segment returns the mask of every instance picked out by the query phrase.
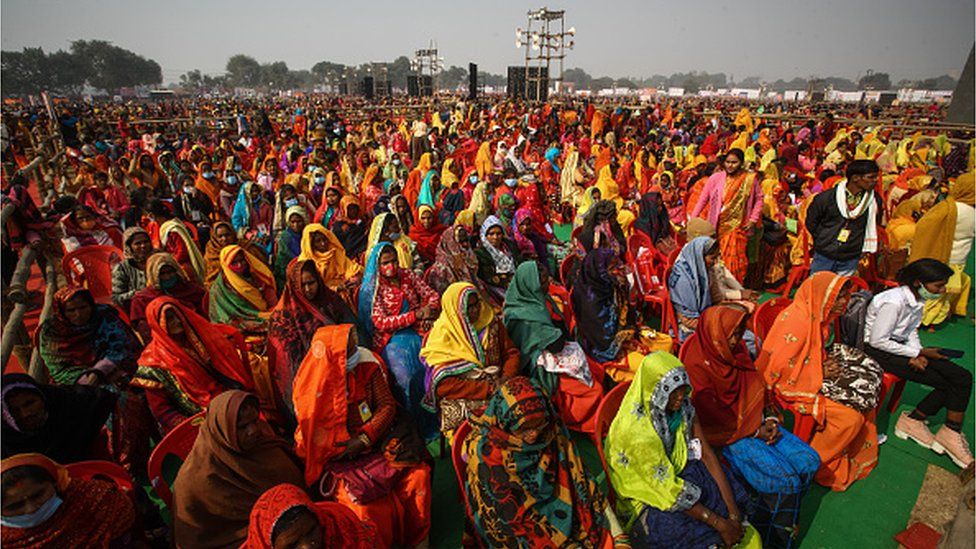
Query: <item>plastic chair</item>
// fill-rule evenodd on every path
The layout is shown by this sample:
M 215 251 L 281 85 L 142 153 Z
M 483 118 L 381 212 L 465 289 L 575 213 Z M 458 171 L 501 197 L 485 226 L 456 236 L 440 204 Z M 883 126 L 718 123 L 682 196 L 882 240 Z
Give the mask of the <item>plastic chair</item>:
M 610 479 L 610 473 L 604 452 L 603 442 L 613 421 L 617 414 L 622 401 L 630 385 L 630 380 L 618 385 L 606 394 L 598 407 L 593 437 L 605 476 L 608 488 L 608 499 L 612 504 L 615 498 Z
M 890 393 L 890 398 L 886 408 L 889 413 L 893 413 L 897 408 L 907 381 L 892 373 L 885 372 L 883 375 L 881 388 L 879 394 L 879 398 L 877 407 L 880 409 L 884 403 L 886 396 Z
M 765 338 L 780 312 L 793 302 L 787 297 L 778 297 L 761 304 L 757 307 L 750 321 L 751 328 L 758 341 L 757 345 L 761 343 Z
M 479 547 L 484 547 L 484 544 L 473 527 L 474 525 L 473 514 L 467 499 L 465 489 L 467 484 L 465 476 L 466 466 L 466 457 L 463 452 L 464 442 L 473 430 L 469 422 L 465 420 L 455 429 L 454 439 L 451 451 L 452 462 L 458 485 L 458 493 L 464 507 L 468 523 L 471 528 L 472 537 L 475 538 Z
M 134 485 L 131 475 L 120 465 L 111 461 L 97 460 L 85 461 L 77 462 L 65 465 L 65 467 L 71 477 L 85 480 L 98 479 L 108 480 L 112 482 L 125 492 L 132 492 Z
M 168 456 L 173 456 L 179 459 L 182 465 L 196 441 L 200 428 L 205 419 L 205 412 L 202 412 L 185 420 L 167 434 L 154 449 L 149 460 L 147 470 L 153 490 L 168 507 L 172 506 L 172 493 L 168 482 L 163 475 L 163 466 Z
M 124 259 L 123 251 L 111 246 L 84 246 L 64 256 L 62 260 L 62 268 L 69 284 L 73 285 L 82 286 L 88 289 L 97 303 L 106 304 L 112 304 L 112 268 Z
M 560 264 L 559 269 L 559 274 L 562 285 L 568 289 L 571 285 L 569 278 L 573 267 L 578 259 L 576 255 L 571 253 L 570 255 L 566 256 Z
M 670 329 L 672 334 L 677 335 L 677 321 L 674 314 L 667 284 L 667 280 L 671 269 L 665 264 L 666 260 L 655 248 L 641 253 L 634 265 L 634 271 L 637 277 L 638 289 L 642 294 L 642 301 L 650 306 L 659 308 L 661 312 L 661 321 L 660 330 L 666 332 Z
M 678 354 L 678 358 L 681 363 L 684 364 L 686 355 L 690 347 L 690 343 L 694 338 L 697 342 L 698 334 L 697 332 L 690 335 L 680 347 Z

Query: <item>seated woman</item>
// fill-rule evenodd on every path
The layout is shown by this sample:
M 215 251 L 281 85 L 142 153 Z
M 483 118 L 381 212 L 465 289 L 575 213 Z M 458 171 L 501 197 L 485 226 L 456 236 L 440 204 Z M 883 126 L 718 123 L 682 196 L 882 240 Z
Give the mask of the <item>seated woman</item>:
M 381 355 L 393 377 L 395 396 L 417 422 L 425 439 L 436 435 L 436 419 L 420 405 L 424 396 L 426 371 L 419 358 L 422 340 L 437 317 L 441 298 L 413 272 L 398 265 L 396 248 L 388 242 L 380 242 L 374 249 L 367 265 L 359 295 L 358 315 L 371 338 L 370 348 Z
M 436 253 L 436 248 L 442 235 L 447 228 L 438 222 L 433 207 L 423 203 L 418 209 L 418 216 L 419 222 L 414 224 L 409 231 L 409 237 L 415 243 L 416 249 L 421 261 L 425 265 L 430 265 L 434 261 Z
M 288 415 L 292 415 L 292 389 L 294 377 L 306 355 L 316 331 L 323 326 L 338 324 L 356 324 L 358 329 L 361 324 L 353 311 L 340 295 L 327 287 L 322 281 L 314 261 L 297 259 L 288 265 L 286 281 L 281 297 L 272 311 L 268 323 L 268 353 L 269 367 L 277 396 L 288 411 Z
M 368 350 L 359 347 L 355 328 L 348 324 L 321 327 L 316 333 L 303 366 L 296 375 L 293 396 L 298 428 L 295 435 L 297 452 L 305 461 L 305 480 L 316 495 L 347 505 L 362 520 L 376 524 L 381 547 L 403 546 L 413 547 L 425 544 L 429 535 L 431 520 L 431 472 L 430 457 L 408 418 L 397 414 L 397 404 L 391 393 L 382 367 Z M 360 470 L 370 471 L 365 479 Z
M 765 547 L 789 547 L 795 537 L 800 508 L 800 502 L 820 464 L 820 457 L 810 446 L 779 426 L 780 414 L 768 397 L 762 377 L 757 370 L 742 338 L 749 315 L 743 307 L 734 304 L 713 306 L 702 312 L 698 331 L 686 342 L 682 352 L 684 364 L 692 386 L 692 401 L 709 445 L 723 449 L 723 455 L 733 470 L 759 494 L 758 507 L 750 519 L 759 531 Z
M 567 427 L 584 432 L 593 432 L 597 408 L 603 396 L 603 372 L 598 364 L 587 360 L 582 348 L 571 337 L 571 309 L 568 303 L 557 301 L 551 288 L 549 273 L 535 262 L 530 261 L 520 264 L 506 295 L 503 316 L 505 327 L 521 354 L 520 372 L 538 382 L 539 386 L 555 399 L 556 407 Z
M 619 525 L 576 449 L 565 426 L 561 423 L 547 395 L 528 378 L 518 376 L 507 379 L 491 397 L 485 410 L 470 417 L 473 432 L 464 440 L 463 453 L 467 456 L 466 469 L 462 473 L 466 479 L 464 496 L 472 513 L 475 531 L 484 544 L 493 547 L 580 547 L 611 548 L 616 540 L 623 542 Z
M 292 484 L 280 484 L 264 493 L 256 502 L 250 515 L 247 539 L 241 549 L 272 549 L 276 547 L 320 547 L 332 549 L 373 549 L 377 547 L 376 530 L 374 525 L 357 517 L 353 511 L 341 503 L 325 501 L 313 502 L 304 489 Z
M 2 378 L 2 392 L 0 396 L 3 418 L 0 446 L 3 458 L 22 453 L 39 453 L 61 463 L 70 463 L 87 460 L 108 458 L 106 445 L 108 441 L 102 435 L 106 423 L 115 408 L 117 396 L 105 389 L 80 385 L 58 386 L 40 384 L 26 374 L 4 374 Z
M 271 309 L 277 300 L 276 289 L 272 273 L 268 267 L 257 258 L 238 246 L 233 245 L 223 248 L 220 258 L 222 269 L 210 289 L 209 317 L 212 322 L 231 325 L 240 330 L 246 336 L 263 338 L 267 331 L 266 322 Z
M 259 246 L 263 252 L 262 259 L 268 257 L 272 246 L 271 229 L 273 222 L 273 208 L 264 195 L 262 187 L 254 182 L 245 182 L 241 186 L 233 208 L 231 219 L 232 225 L 237 233 Z
M 152 252 L 152 246 L 149 235 L 142 227 L 133 227 L 126 230 L 123 237 L 125 257 L 123 261 L 113 266 L 112 271 L 112 302 L 123 311 L 128 311 L 133 297 L 136 293 L 146 287 L 147 280 L 146 269 L 147 260 Z
M 609 471 L 609 479 L 618 498 L 618 510 L 627 524 L 631 524 L 630 535 L 635 547 L 676 547 L 699 548 L 737 545 L 750 528 L 743 524 L 748 496 L 737 481 L 724 468 L 711 448 L 689 397 L 691 386 L 687 373 L 676 357 L 663 351 L 646 356 L 622 400 L 604 443 L 604 454 Z
M 892 251 L 904 250 L 909 248 L 914 238 L 918 221 L 935 203 L 937 195 L 934 191 L 927 189 L 899 203 L 891 213 L 890 220 L 885 228 L 889 245 Z
M 173 298 L 159 297 L 147 307 L 147 320 L 153 339 L 142 352 L 132 384 L 145 390 L 148 403 L 163 435 L 186 419 L 204 410 L 213 398 L 229 389 L 254 391 L 255 387 L 246 354 L 241 356 L 243 341 L 237 330 L 225 325 L 211 323 Z
M 348 303 L 353 304 L 354 289 L 359 285 L 362 278 L 362 267 L 346 255 L 343 247 L 333 233 L 320 224 L 311 224 L 305 226 L 302 237 L 301 252 L 297 259 L 304 261 L 313 261 L 317 267 L 326 287 L 340 294 Z
M 239 239 L 231 224 L 225 221 L 219 221 L 213 225 L 212 237 L 208 240 L 205 251 L 205 285 L 208 289 L 221 271 L 220 253 L 226 246 L 238 245 L 255 257 L 260 259 L 262 252 L 261 248 L 246 239 Z
M 536 223 L 533 219 L 532 210 L 526 207 L 518 209 L 515 214 L 512 231 L 514 240 L 523 259 L 532 259 L 548 266 L 550 255 L 548 249 L 548 244 L 545 237 L 537 232 L 534 226 Z
M 480 245 L 474 250 L 478 261 L 478 276 L 497 300 L 502 301 L 506 291 L 515 273 L 516 266 L 521 262 L 521 257 L 514 243 L 506 237 L 504 225 L 498 217 L 491 215 L 483 223 L 480 230 Z
M 0 460 L 0 490 L 2 497 L 0 540 L 4 548 L 77 547 L 132 547 L 136 535 L 137 515 L 134 503 L 130 496 L 112 482 L 98 479 L 86 480 L 74 478 L 59 464 L 40 454 L 27 453 Z
M 577 252 L 581 259 L 589 252 L 600 247 L 610 248 L 618 258 L 623 259 L 627 251 L 627 243 L 618 220 L 617 207 L 613 201 L 607 200 L 600 200 L 587 212 L 581 229 L 576 238 Z
M 947 452 L 957 465 L 964 468 L 973 462 L 973 456 L 961 428 L 972 393 L 972 374 L 943 355 L 940 348 L 922 347 L 917 331 L 922 321 L 923 305 L 926 299 L 937 298 L 945 292 L 947 283 L 954 273 L 951 267 L 933 259 L 919 259 L 905 266 L 898 274 L 899 287 L 887 290 L 874 296 L 866 312 L 864 333 L 865 351 L 880 364 L 883 369 L 900 377 L 933 388 L 910 413 L 902 412 L 895 426 L 895 435 L 902 439 L 912 439 L 920 445 L 940 453 Z M 947 419 L 934 436 L 926 425 L 926 419 L 939 413 L 945 407 Z
M 837 491 L 844 491 L 855 481 L 866 477 L 877 464 L 878 442 L 874 414 L 883 372 L 876 362 L 860 351 L 838 344 L 826 349 L 827 335 L 835 320 L 846 310 L 851 294 L 850 280 L 830 272 L 818 272 L 803 282 L 794 297 L 793 303 L 780 313 L 765 340 L 756 366 L 779 402 L 787 403 L 796 413 L 811 415 L 818 425 L 809 444 L 821 457 L 821 466 L 814 479 L 820 484 Z
M 232 390 L 220 394 L 211 401 L 197 437 L 173 484 L 173 535 L 176 547 L 239 547 L 247 538 L 250 513 L 259 497 L 269 489 L 283 483 L 304 486 L 301 463 L 292 452 L 289 445 L 275 434 L 269 424 L 260 418 L 259 403 L 256 396 L 242 391 Z
M 107 217 L 98 215 L 91 207 L 78 203 L 68 214 L 61 218 L 60 223 L 64 236 L 60 239 L 66 253 L 72 252 L 84 246 L 113 246 L 121 249 L 123 245 L 122 232 L 115 221 Z
M 287 222 L 284 227 L 278 232 L 275 242 L 273 269 L 277 287 L 284 287 L 286 280 L 286 270 L 291 261 L 301 254 L 301 243 L 304 229 L 307 223 L 307 213 L 304 207 L 299 205 L 288 208 L 285 215 Z
M 450 433 L 467 418 L 470 411 L 482 409 L 501 382 L 519 373 L 519 352 L 510 339 L 501 319 L 495 315 L 494 310 L 480 298 L 475 287 L 471 283 L 460 282 L 450 285 L 443 294 L 441 313 L 424 341 L 420 356 L 431 373 L 431 380 L 424 406 L 440 416 L 441 432 Z
M 397 216 L 386 213 L 381 213 L 373 219 L 369 234 L 365 255 L 366 260 L 372 256 L 372 251 L 379 242 L 389 242 L 395 247 L 398 255 L 398 262 L 401 268 L 417 271 L 420 265 L 421 259 L 415 243 L 407 235 L 406 230 L 402 228 Z M 424 272 L 420 268 L 420 273 Z
M 201 315 L 205 315 L 208 309 L 208 296 L 206 291 L 196 283 L 188 280 L 187 276 L 173 257 L 169 253 L 161 252 L 149 257 L 146 264 L 147 283 L 145 288 L 136 293 L 132 298 L 129 310 L 129 321 L 144 343 L 148 343 L 152 335 L 147 322 L 146 309 L 153 300 L 165 296 L 175 298 L 186 307 Z
M 364 218 L 360 204 L 354 196 L 345 196 L 340 202 L 340 213 L 335 217 L 332 227 L 333 232 L 342 245 L 348 257 L 357 258 L 364 253 L 367 244 L 369 225 Z
M 654 244 L 655 248 L 665 256 L 669 256 L 677 247 L 673 229 L 671 224 L 669 212 L 660 192 L 648 192 L 642 196 L 639 205 L 639 214 L 634 224 L 635 229 L 642 232 L 649 237 Z
M 490 293 L 484 283 L 478 276 L 478 259 L 471 245 L 469 233 L 463 226 L 455 225 L 444 232 L 438 245 L 436 257 L 433 265 L 427 273 L 426 282 L 437 292 L 441 294 L 452 284 L 456 282 L 465 282 L 470 283 L 477 289 L 479 296 L 485 299 L 490 299 L 489 304 L 497 309 L 501 309 L 501 300 L 491 299 L 495 295 Z

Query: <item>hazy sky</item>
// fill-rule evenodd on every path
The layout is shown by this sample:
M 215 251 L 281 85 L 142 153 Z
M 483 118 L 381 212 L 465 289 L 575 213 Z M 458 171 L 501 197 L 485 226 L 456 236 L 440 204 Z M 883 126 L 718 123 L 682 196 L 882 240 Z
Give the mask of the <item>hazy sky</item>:
M 477 62 L 480 69 L 502 74 L 506 66 L 521 64 L 525 54 L 515 48 L 514 28 L 525 25 L 526 11 L 544 4 L 510 0 L 475 2 L 464 0 L 366 0 L 338 2 L 327 0 L 3 0 L 0 4 L 0 40 L 4 51 L 39 45 L 49 52 L 68 47 L 74 39 L 104 39 L 160 62 L 166 82 L 176 81 L 181 73 L 197 68 L 210 73 L 221 73 L 229 55 L 247 53 L 262 62 L 284 60 L 291 69 L 309 68 L 320 59 L 349 64 L 394 59 L 436 41 L 447 66 Z M 890 73 L 893 80 L 959 74 L 974 40 L 974 0 L 596 0 L 555 2 L 547 7 L 567 10 L 567 25 L 577 28 L 576 47 L 566 59 L 566 68 L 579 66 L 595 76 L 648 76 L 689 70 L 722 71 L 741 79 L 752 74 L 767 79 L 814 75 L 856 77 L 868 69 Z

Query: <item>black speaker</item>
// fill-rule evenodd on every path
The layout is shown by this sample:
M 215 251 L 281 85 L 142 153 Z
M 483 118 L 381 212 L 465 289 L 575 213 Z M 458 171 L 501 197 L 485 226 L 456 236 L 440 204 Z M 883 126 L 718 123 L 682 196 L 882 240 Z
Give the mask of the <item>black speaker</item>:
M 420 96 L 425 97 L 429 97 L 433 95 L 433 80 L 432 76 L 428 75 L 422 75 L 419 79 Z
M 374 98 L 374 78 L 371 76 L 367 76 L 363 78 L 361 90 L 366 99 L 371 100 Z
M 420 97 L 420 92 L 419 81 L 418 76 L 414 75 L 407 75 L 407 89 L 409 97 Z
M 344 80 L 339 83 L 339 94 L 342 95 L 349 95 L 349 90 L 348 81 Z
M 508 89 L 507 93 L 510 98 L 518 98 L 533 101 L 546 101 L 548 94 L 548 75 L 544 67 L 529 67 L 527 73 L 525 67 L 510 66 L 508 69 Z
M 525 68 L 520 66 L 509 66 L 507 74 L 507 96 L 512 99 L 520 98 L 524 98 Z
M 811 93 L 810 100 L 812 102 L 821 102 L 825 101 L 826 97 L 825 92 L 820 91 L 816 91 Z
M 952 96 L 951 102 L 948 108 L 946 118 L 947 122 L 962 124 L 973 124 L 976 119 L 976 113 L 974 113 L 974 51 L 976 51 L 976 46 L 970 52 L 962 72 Z
M 478 85 L 478 69 L 477 64 L 473 63 L 469 63 L 469 94 L 468 98 L 472 100 L 476 99 L 477 95 Z

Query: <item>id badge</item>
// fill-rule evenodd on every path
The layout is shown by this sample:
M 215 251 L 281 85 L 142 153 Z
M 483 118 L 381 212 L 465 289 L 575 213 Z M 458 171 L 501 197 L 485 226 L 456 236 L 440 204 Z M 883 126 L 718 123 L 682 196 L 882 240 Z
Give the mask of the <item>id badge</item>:
M 688 459 L 693 460 L 701 460 L 702 454 L 702 447 L 700 439 L 694 438 L 689 440 L 687 444 L 688 454 Z
M 845 243 L 849 238 L 850 234 L 850 230 L 846 228 L 843 228 L 839 233 L 837 238 L 838 242 Z
M 359 406 L 359 412 L 362 422 L 365 423 L 371 419 L 372 413 L 369 406 L 367 402 L 362 402 Z

